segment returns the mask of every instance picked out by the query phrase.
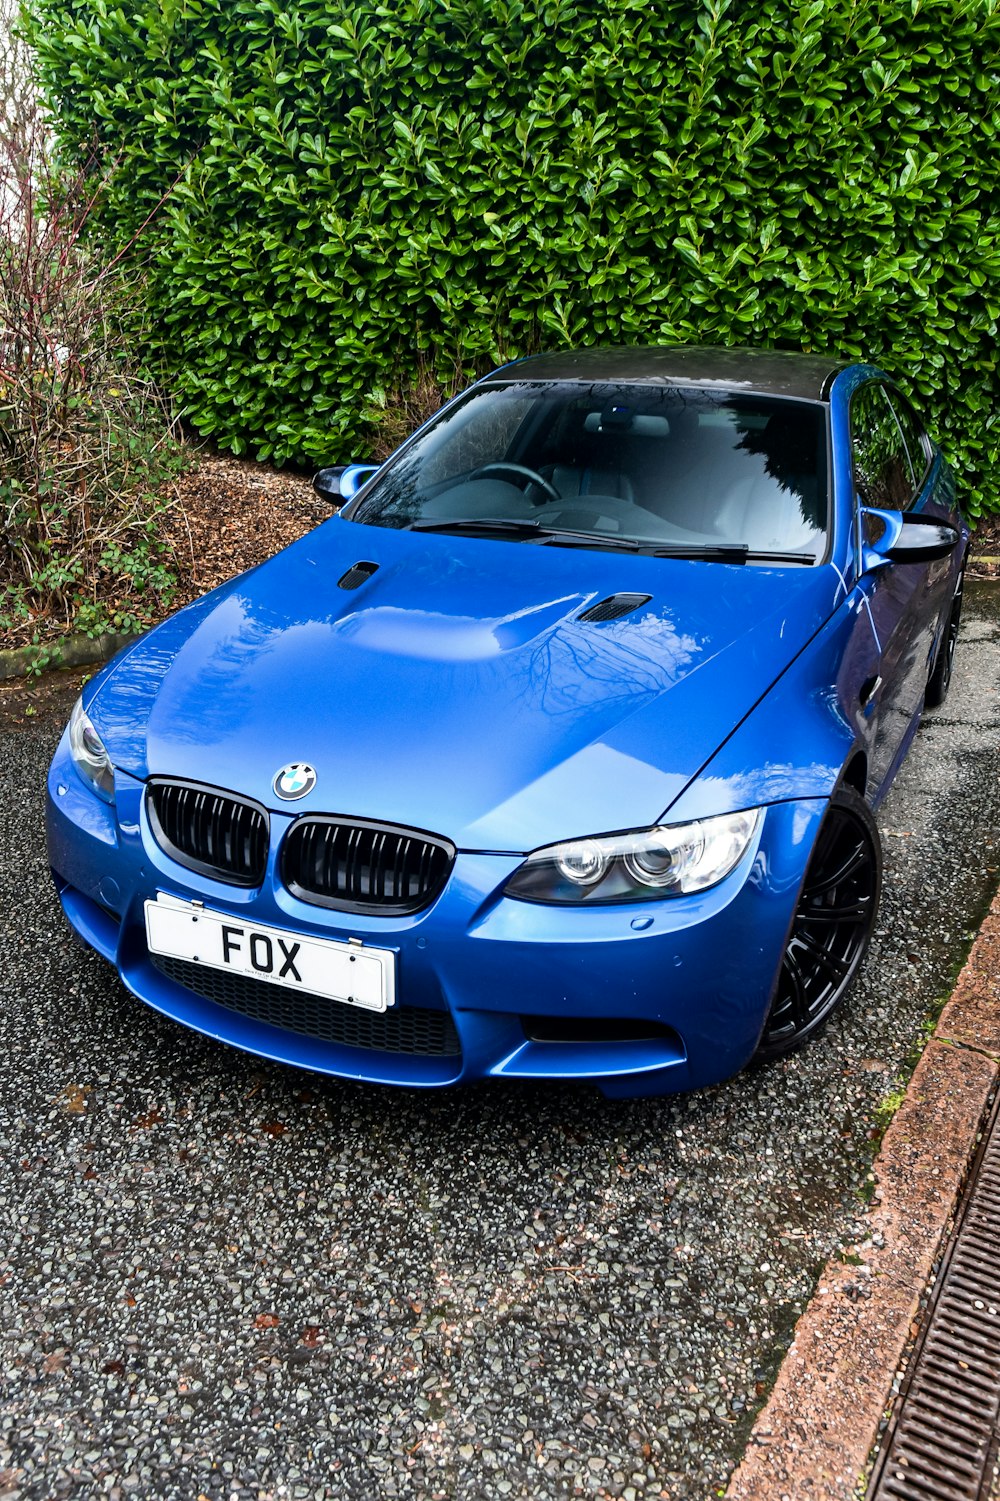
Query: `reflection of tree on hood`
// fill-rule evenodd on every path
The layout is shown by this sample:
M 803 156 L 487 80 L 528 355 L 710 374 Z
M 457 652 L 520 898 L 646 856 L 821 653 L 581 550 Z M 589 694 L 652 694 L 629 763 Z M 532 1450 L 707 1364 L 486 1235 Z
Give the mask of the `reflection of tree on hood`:
M 627 700 L 644 701 L 656 696 L 677 681 L 702 649 L 694 635 L 680 633 L 669 613 L 649 613 L 614 623 L 596 631 L 569 620 L 559 630 L 547 634 L 532 650 L 529 673 L 532 688 L 546 714 L 576 713 L 582 708 Z

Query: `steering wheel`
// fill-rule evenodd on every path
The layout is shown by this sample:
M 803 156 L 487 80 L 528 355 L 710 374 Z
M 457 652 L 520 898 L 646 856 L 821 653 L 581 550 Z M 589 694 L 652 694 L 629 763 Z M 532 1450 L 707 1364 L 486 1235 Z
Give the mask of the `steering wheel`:
M 469 474 L 471 480 L 507 474 L 514 475 L 518 480 L 527 481 L 538 486 L 551 501 L 560 502 L 562 498 L 551 482 L 535 471 L 527 467 L 516 463 L 503 461 L 487 464 Z

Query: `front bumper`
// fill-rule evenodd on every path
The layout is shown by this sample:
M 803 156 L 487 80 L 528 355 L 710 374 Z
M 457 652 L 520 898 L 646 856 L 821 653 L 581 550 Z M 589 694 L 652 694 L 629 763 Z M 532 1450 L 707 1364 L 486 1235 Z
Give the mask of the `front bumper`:
M 301 902 L 279 884 L 275 853 L 292 818 L 273 812 L 271 850 L 264 884 L 251 892 L 203 877 L 177 865 L 154 843 L 146 818 L 142 783 L 118 772 L 114 809 L 94 796 L 75 773 L 64 735 L 48 776 L 49 859 L 64 912 L 77 934 L 116 966 L 127 987 L 149 1006 L 199 1031 L 258 1055 L 351 1079 L 434 1087 L 488 1077 L 595 1081 L 610 1096 L 668 1093 L 714 1084 L 738 1071 L 753 1056 L 775 984 L 784 942 L 825 803 L 819 798 L 769 806 L 755 842 L 737 869 L 715 889 L 695 896 L 619 906 L 567 908 L 512 901 L 500 892 L 521 856 L 460 852 L 445 891 L 430 908 L 411 917 L 391 918 L 340 913 Z M 144 902 L 162 893 L 193 900 L 243 920 L 329 938 L 356 939 L 395 951 L 397 1005 L 380 1033 L 378 1020 L 323 1038 L 276 1024 L 267 1008 L 207 983 L 201 996 L 155 965 L 145 945 Z

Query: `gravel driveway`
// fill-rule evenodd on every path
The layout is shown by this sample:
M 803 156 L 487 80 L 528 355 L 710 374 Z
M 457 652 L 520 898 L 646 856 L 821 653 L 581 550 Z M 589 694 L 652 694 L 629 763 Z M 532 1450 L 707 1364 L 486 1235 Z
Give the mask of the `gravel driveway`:
M 1000 592 L 990 584 L 971 586 L 950 702 L 926 722 L 880 819 L 888 863 L 879 935 L 849 1007 L 805 1053 L 693 1097 L 610 1104 L 586 1088 L 499 1086 L 430 1095 L 341 1084 L 257 1061 L 183 1031 L 131 999 L 102 960 L 73 946 L 48 884 L 41 807 L 43 772 L 75 689 L 6 690 L 0 700 L 0 857 L 0 1286 L 0 1495 L 5 1497 L 277 1498 L 657 1496 L 702 1501 L 724 1485 L 823 1261 L 856 1233 L 877 1105 L 897 1083 L 935 1000 L 943 998 L 1000 867 Z

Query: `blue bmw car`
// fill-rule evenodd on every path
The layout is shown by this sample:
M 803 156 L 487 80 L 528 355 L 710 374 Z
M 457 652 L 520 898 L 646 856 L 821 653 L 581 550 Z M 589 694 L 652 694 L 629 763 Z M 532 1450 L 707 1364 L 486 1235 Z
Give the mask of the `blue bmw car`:
M 908 749 L 925 704 L 941 703 L 951 678 L 967 539 L 948 466 L 905 394 L 877 368 L 788 353 L 659 347 L 550 354 L 502 367 L 447 405 L 382 465 L 321 470 L 316 485 L 340 511 L 278 556 L 200 599 L 128 647 L 87 686 L 58 747 L 47 784 L 50 861 L 61 905 L 75 933 L 112 963 L 135 996 L 178 1022 L 253 1053 L 349 1079 L 432 1087 L 488 1077 L 593 1081 L 609 1096 L 663 1093 L 709 1085 L 811 1038 L 846 994 L 864 956 L 879 906 L 882 854 L 873 814 Z

